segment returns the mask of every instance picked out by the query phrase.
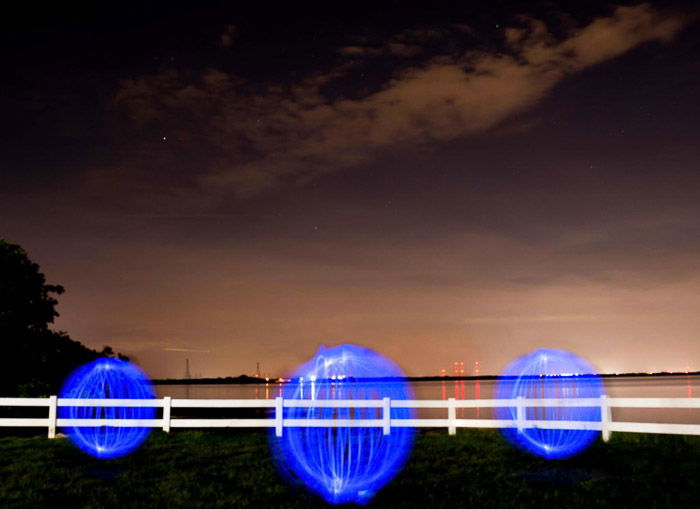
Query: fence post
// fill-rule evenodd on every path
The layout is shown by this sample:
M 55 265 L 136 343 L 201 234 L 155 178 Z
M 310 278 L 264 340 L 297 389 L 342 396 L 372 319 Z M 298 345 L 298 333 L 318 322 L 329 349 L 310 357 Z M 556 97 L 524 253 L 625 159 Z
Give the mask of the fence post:
M 275 433 L 277 437 L 283 437 L 283 398 L 278 396 L 275 400 L 275 426 L 276 430 Z
M 611 433 L 610 428 L 610 424 L 612 420 L 612 416 L 611 409 L 609 405 L 607 395 L 603 394 L 605 395 L 601 395 L 601 415 L 602 437 L 603 441 L 608 442 L 610 439 Z
M 388 436 L 391 432 L 391 401 L 389 397 L 385 397 L 383 400 L 383 434 Z
M 171 407 L 172 403 L 171 402 L 172 398 L 169 396 L 163 397 L 163 424 L 162 428 L 164 432 L 169 433 L 171 426 Z
M 456 411 L 455 398 L 448 398 L 448 431 L 449 435 L 456 435 Z
M 48 428 L 48 438 L 53 440 L 56 436 L 57 410 L 57 395 L 53 395 L 49 397 L 49 405 Z
M 516 415 L 517 429 L 520 434 L 524 431 L 525 419 L 525 414 L 524 410 L 525 408 L 523 404 L 523 396 L 517 396 L 516 407 Z

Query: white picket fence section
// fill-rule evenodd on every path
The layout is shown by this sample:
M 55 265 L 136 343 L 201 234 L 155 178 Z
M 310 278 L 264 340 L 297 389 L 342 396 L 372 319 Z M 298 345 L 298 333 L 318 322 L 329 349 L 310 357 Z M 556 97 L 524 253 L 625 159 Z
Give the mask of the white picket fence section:
M 174 428 L 275 428 L 276 436 L 282 436 L 284 428 L 299 427 L 381 427 L 384 434 L 390 434 L 392 428 L 404 427 L 421 428 L 447 428 L 450 435 L 455 435 L 457 428 L 510 428 L 573 429 L 601 431 L 603 439 L 608 441 L 612 432 L 630 432 L 668 434 L 700 435 L 700 424 L 647 423 L 643 422 L 617 422 L 612 419 L 612 408 L 629 408 L 700 409 L 700 398 L 615 398 L 609 397 L 573 399 L 501 399 L 393 400 L 386 398 L 379 400 L 306 400 L 277 398 L 260 400 L 246 399 L 175 399 L 168 397 L 157 399 L 70 399 L 51 396 L 47 398 L 0 398 L 0 407 L 48 407 L 48 416 L 44 418 L 0 418 L 0 427 L 48 427 L 48 438 L 55 438 L 57 428 L 71 426 L 155 427 L 167 432 Z M 162 418 L 145 420 L 125 419 L 67 419 L 58 417 L 58 407 L 86 406 L 97 407 L 147 407 L 162 408 Z M 274 410 L 272 418 L 215 419 L 171 418 L 171 408 L 268 408 Z M 376 408 L 380 419 L 315 419 L 283 418 L 283 408 Z M 525 409 L 529 407 L 601 407 L 601 422 L 579 421 L 528 420 Z M 457 409 L 511 407 L 516 408 L 516 420 L 457 418 Z M 446 418 L 391 419 L 391 408 L 446 409 Z

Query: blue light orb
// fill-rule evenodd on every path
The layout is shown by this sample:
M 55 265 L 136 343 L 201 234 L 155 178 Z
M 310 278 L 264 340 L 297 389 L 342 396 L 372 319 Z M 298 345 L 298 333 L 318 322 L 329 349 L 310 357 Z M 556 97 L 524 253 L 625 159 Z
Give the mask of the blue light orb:
M 145 373 L 133 364 L 123 360 L 112 358 L 101 358 L 77 368 L 69 375 L 60 392 L 59 398 L 92 399 L 153 399 L 155 395 L 149 379 Z M 115 426 L 81 427 L 64 427 L 64 430 L 72 442 L 85 452 L 97 458 L 108 459 L 120 457 L 132 452 L 140 446 L 149 435 L 151 427 L 119 427 Z M 155 414 L 154 407 L 133 407 L 59 406 L 59 418 L 72 419 L 153 419 Z
M 277 437 L 271 431 L 270 440 L 279 469 L 294 482 L 300 480 L 311 490 L 331 504 L 348 503 L 365 504 L 401 470 L 411 451 L 414 439 L 414 429 L 407 427 L 396 427 L 394 422 L 387 436 L 381 427 L 283 427 L 283 437 Z M 283 386 L 282 397 L 286 400 L 381 400 L 386 397 L 397 400 L 414 399 L 410 384 L 401 380 L 405 375 L 396 364 L 372 350 L 357 346 L 346 344 L 330 348 L 320 347 L 315 356 L 296 371 L 291 382 Z M 284 408 L 284 419 L 382 419 L 382 408 L 292 408 Z M 415 409 L 394 408 L 389 411 L 392 421 L 414 418 Z
M 499 378 L 494 391 L 495 398 L 506 399 L 579 398 L 598 398 L 605 393 L 604 386 L 592 365 L 582 358 L 563 350 L 553 349 L 540 349 L 523 356 L 509 364 Z M 520 430 L 516 428 L 505 428 L 500 431 L 511 443 L 526 450 L 549 459 L 559 459 L 574 456 L 590 445 L 600 432 L 593 430 L 569 429 L 548 429 L 525 427 Z M 601 413 L 600 406 L 575 407 L 571 406 L 526 406 L 523 413 L 524 420 L 551 421 L 578 421 L 601 422 Z M 517 420 L 517 406 L 494 408 L 497 419 Z

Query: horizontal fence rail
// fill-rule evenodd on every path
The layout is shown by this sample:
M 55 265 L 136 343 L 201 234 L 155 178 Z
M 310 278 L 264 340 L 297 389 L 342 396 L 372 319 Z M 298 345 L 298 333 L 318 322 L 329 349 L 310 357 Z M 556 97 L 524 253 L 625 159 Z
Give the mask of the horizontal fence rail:
M 597 398 L 500 399 L 394 400 L 387 398 L 379 400 L 316 400 L 275 398 L 262 400 L 242 399 L 176 399 L 169 397 L 157 399 L 74 399 L 51 396 L 47 398 L 0 398 L 0 407 L 48 407 L 48 416 L 43 418 L 0 418 L 0 427 L 47 427 L 49 438 L 54 438 L 58 427 L 146 427 L 161 428 L 167 432 L 174 428 L 275 428 L 276 436 L 282 436 L 284 428 L 313 427 L 371 427 L 382 428 L 384 434 L 391 434 L 391 428 L 447 428 L 450 435 L 456 433 L 457 428 L 569 429 L 601 431 L 603 439 L 607 441 L 612 432 L 627 432 L 669 434 L 700 435 L 700 424 L 679 424 L 612 421 L 612 408 L 700 409 L 700 398 L 615 398 L 604 396 Z M 143 407 L 162 408 L 162 418 L 154 419 L 71 419 L 58 417 L 59 407 Z M 172 408 L 245 409 L 256 408 L 273 410 L 271 418 L 208 419 L 194 418 L 171 418 Z M 528 419 L 525 409 L 532 407 L 600 407 L 601 421 L 539 420 Z M 284 418 L 284 408 L 375 408 L 379 416 L 375 419 L 300 418 Z M 500 408 L 511 407 L 516 409 L 516 419 L 471 419 L 457 418 L 457 409 L 476 408 Z M 391 417 L 391 408 L 446 409 L 447 418 L 426 418 L 404 419 Z

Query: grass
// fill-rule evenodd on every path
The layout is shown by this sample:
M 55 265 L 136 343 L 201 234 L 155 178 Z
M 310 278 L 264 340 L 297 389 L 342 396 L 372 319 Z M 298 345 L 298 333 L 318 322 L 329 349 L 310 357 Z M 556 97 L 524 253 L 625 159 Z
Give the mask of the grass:
M 427 507 L 573 507 L 700 507 L 700 437 L 622 434 L 614 434 L 610 443 L 597 442 L 581 455 L 567 460 L 547 461 L 512 448 L 494 430 L 459 430 L 457 436 L 449 436 L 443 431 L 420 432 L 412 456 L 402 473 L 378 493 L 368 507 L 422 508 Z M 85 455 L 64 439 L 50 440 L 43 437 L 0 438 L 0 507 L 165 507 L 169 508 L 264 507 L 304 508 L 325 506 L 321 500 L 305 491 L 302 486 L 288 486 L 278 475 L 271 459 L 265 433 L 258 431 L 184 431 L 167 434 L 155 430 L 143 447 L 132 455 L 117 460 L 99 461 Z

